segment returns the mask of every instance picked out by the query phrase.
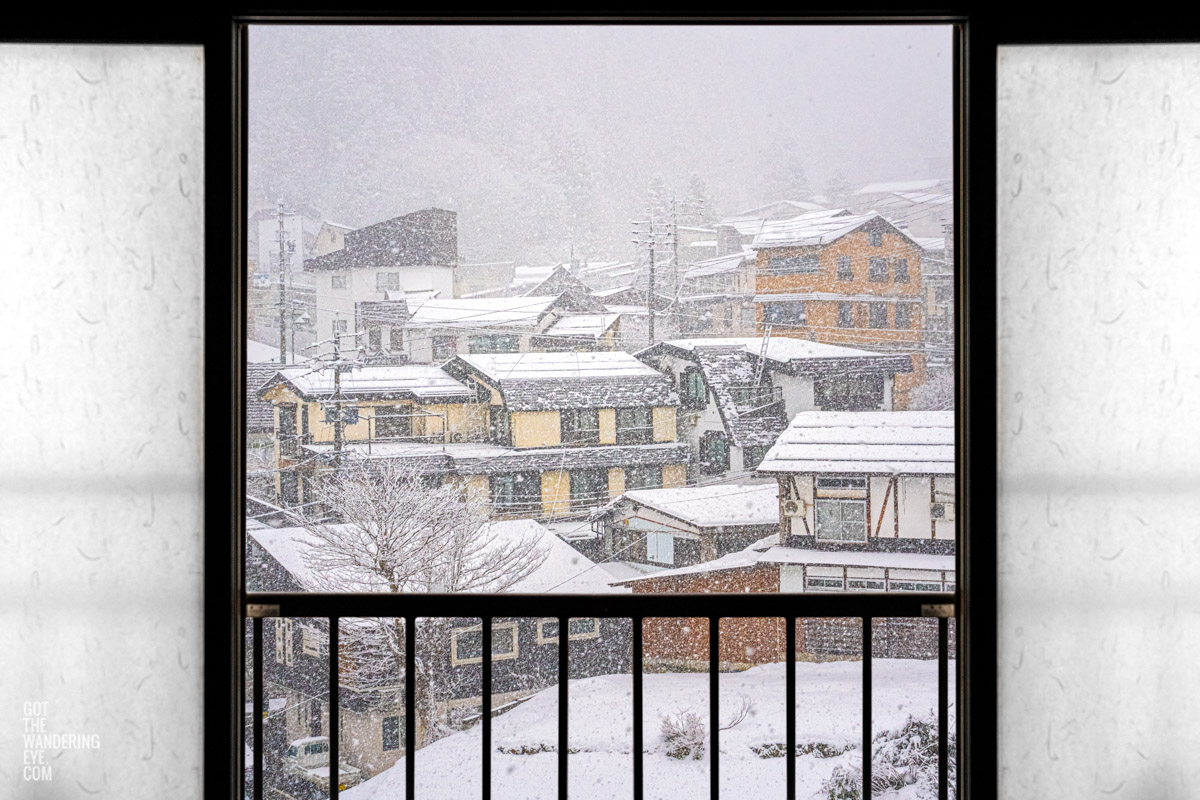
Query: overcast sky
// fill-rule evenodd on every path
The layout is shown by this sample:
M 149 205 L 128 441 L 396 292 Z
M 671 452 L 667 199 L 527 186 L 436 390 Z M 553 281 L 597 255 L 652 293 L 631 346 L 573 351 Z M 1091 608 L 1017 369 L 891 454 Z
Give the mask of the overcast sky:
M 952 35 L 950 26 L 590 26 L 254 26 L 250 35 L 249 187 L 251 211 L 282 196 L 287 204 L 308 205 L 325 218 L 358 227 L 432 205 L 458 211 L 461 261 L 508 260 L 534 264 L 578 256 L 628 258 L 628 220 L 641 217 L 655 176 L 682 200 L 693 172 L 702 177 L 717 213 L 728 214 L 798 193 L 799 173 L 807 177 L 810 195 L 824 194 L 838 171 L 855 187 L 872 181 L 948 176 L 952 143 Z

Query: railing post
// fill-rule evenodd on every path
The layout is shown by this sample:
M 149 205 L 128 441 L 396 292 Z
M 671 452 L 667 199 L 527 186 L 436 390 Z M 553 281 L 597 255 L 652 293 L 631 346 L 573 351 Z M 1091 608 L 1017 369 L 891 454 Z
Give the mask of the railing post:
M 558 684 L 558 799 L 565 800 L 568 796 L 569 717 L 569 617 L 558 617 L 559 623 Z M 596 623 L 598 627 L 600 623 L 598 618 Z
M 938 719 L 939 729 L 938 768 L 938 800 L 948 800 L 948 764 L 949 760 L 948 729 L 948 617 L 938 617 Z
M 405 620 L 405 770 L 406 800 L 415 800 L 415 762 L 414 758 L 416 733 L 415 695 L 415 638 L 416 618 L 408 615 Z
M 490 800 L 491 794 L 491 729 L 492 659 L 492 617 L 481 617 L 481 646 L 482 651 L 481 670 L 482 689 L 481 694 L 481 717 L 482 771 L 481 780 L 483 800 Z
M 790 616 L 785 618 L 786 629 L 785 634 L 785 649 L 786 665 L 785 674 L 786 686 L 785 691 L 786 701 L 786 760 L 787 800 L 795 800 L 796 786 L 796 765 L 795 761 L 796 739 L 796 628 L 798 620 Z
M 252 771 L 253 789 L 253 800 L 263 800 L 263 775 L 264 771 L 263 732 L 264 703 L 263 698 L 263 655 L 262 651 L 263 631 L 263 617 L 254 617 L 252 625 L 253 636 L 252 677 L 253 690 L 252 707 L 252 727 L 253 767 Z M 265 705 L 269 710 L 269 703 Z
M 871 800 L 873 795 L 872 782 L 872 628 L 872 617 L 864 617 L 862 648 L 863 661 L 862 690 L 862 779 L 862 797 L 866 800 Z
M 631 618 L 632 628 L 632 667 L 631 672 L 632 680 L 633 724 L 633 788 L 634 800 L 644 800 L 643 749 L 643 625 L 645 620 L 641 617 L 635 616 Z
M 329 620 L 329 661 L 328 698 L 329 712 L 328 716 L 329 736 L 329 794 L 330 800 L 338 800 L 340 788 L 340 735 L 338 653 L 339 648 L 340 618 L 332 615 Z
M 719 630 L 720 617 L 709 617 L 709 706 L 711 741 L 710 764 L 710 797 L 714 800 L 719 800 L 720 795 L 719 754 L 719 729 L 720 725 L 719 712 Z

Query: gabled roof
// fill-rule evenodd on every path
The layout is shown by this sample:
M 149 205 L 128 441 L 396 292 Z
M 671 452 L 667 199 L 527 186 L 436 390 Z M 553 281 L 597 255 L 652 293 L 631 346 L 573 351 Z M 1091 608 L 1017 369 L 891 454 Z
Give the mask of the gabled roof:
M 804 412 L 797 414 L 758 467 L 759 473 L 803 473 L 949 475 L 955 472 L 955 432 L 953 411 L 899 411 L 895 412 Z
M 457 212 L 435 208 L 427 208 L 350 231 L 346 235 L 344 248 L 317 257 L 305 260 L 303 266 L 304 271 L 339 270 L 368 267 L 436 266 L 453 267 L 457 260 Z
M 822 206 L 811 202 L 788 200 L 779 200 L 765 205 L 743 211 L 732 217 L 722 221 L 720 224 L 726 224 L 731 220 L 736 220 L 750 218 L 761 219 L 771 212 L 786 209 L 794 209 L 794 213 L 803 213 L 824 210 Z
M 558 320 L 545 331 L 546 335 L 561 336 L 574 336 L 600 338 L 620 319 L 620 314 L 612 313 L 604 314 L 586 314 L 566 316 Z
M 565 352 L 559 353 L 486 354 L 459 355 L 446 367 L 454 374 L 476 374 L 498 389 L 511 410 L 525 411 L 583 407 L 607 408 L 674 405 L 676 401 L 669 378 L 625 352 Z
M 650 508 L 699 528 L 778 525 L 780 518 L 777 483 L 755 485 L 725 484 L 627 491 L 601 511 L 602 513 L 626 501 Z
M 829 374 L 889 374 L 912 372 L 912 356 L 880 353 L 788 337 L 774 337 L 769 339 L 765 355 L 768 368 L 796 375 L 822 376 Z M 762 337 L 728 337 L 666 340 L 639 351 L 635 354 L 640 360 L 662 355 L 671 355 L 698 363 L 698 353 L 705 350 L 718 350 L 739 349 L 756 358 L 762 353 Z
M 756 235 L 752 246 L 758 249 L 776 247 L 813 246 L 829 244 L 843 237 L 866 227 L 889 230 L 912 241 L 911 237 L 875 211 L 854 215 L 833 215 L 811 214 L 767 225 Z
M 820 219 L 852 216 L 854 213 L 844 208 L 823 208 L 815 205 L 812 209 L 805 209 L 799 213 L 782 218 L 775 218 L 771 219 L 758 216 L 734 218 L 722 223 L 734 227 L 741 236 L 756 236 L 765 231 L 771 230 L 776 226 L 794 222 L 798 220 Z
M 710 275 L 734 272 L 742 268 L 748 257 L 745 252 L 730 254 L 696 262 L 682 274 L 682 278 L 686 280 Z
M 341 392 L 351 399 L 413 399 L 420 400 L 445 399 L 460 402 L 474 398 L 474 391 L 458 381 L 438 367 L 431 365 L 401 365 L 397 366 L 366 366 L 341 374 Z M 324 400 L 333 395 L 333 369 L 316 372 L 300 366 L 279 371 L 257 391 L 260 397 L 273 386 L 284 384 L 305 401 Z
M 428 299 L 408 301 L 411 315 L 406 327 L 413 328 L 446 327 L 477 328 L 500 326 L 533 328 L 551 310 L 559 296 L 544 295 L 524 297 Z

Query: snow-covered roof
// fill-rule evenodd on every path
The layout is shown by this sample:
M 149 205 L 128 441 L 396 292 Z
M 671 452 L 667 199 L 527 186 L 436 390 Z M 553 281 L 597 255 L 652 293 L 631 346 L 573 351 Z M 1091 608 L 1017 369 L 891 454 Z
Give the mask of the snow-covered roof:
M 616 312 L 607 314 L 583 315 L 575 315 L 564 317 L 557 321 L 544 332 L 548 335 L 571 336 L 589 336 L 595 338 L 599 338 L 605 334 L 620 317 Z
M 913 237 L 913 240 L 925 251 L 943 251 L 946 247 L 946 239 L 943 237 Z
M 916 474 L 953 475 L 955 468 L 955 432 L 953 411 L 898 411 L 894 412 L 802 412 L 797 414 L 757 468 L 760 473 Z
M 739 484 L 716 485 L 626 491 L 616 502 L 629 501 L 651 508 L 700 528 L 739 526 L 772 525 L 779 523 L 778 485 L 772 484 L 746 485 Z
M 877 212 L 872 211 L 864 214 L 844 215 L 827 212 L 819 212 L 765 225 L 755 237 L 752 244 L 756 248 L 827 245 L 868 225 L 886 226 L 896 233 L 912 240 L 907 234 L 897 228 Z
M 761 233 L 772 230 L 778 226 L 793 223 L 797 224 L 803 220 L 816 220 L 832 218 L 842 218 L 854 216 L 853 212 L 844 208 L 825 208 L 815 205 L 810 209 L 797 209 L 798 213 L 790 214 L 783 218 L 778 217 L 768 218 L 758 215 L 732 218 L 721 224 L 734 227 L 739 235 L 756 237 Z
M 754 303 L 791 302 L 810 300 L 900 303 L 900 302 L 915 303 L 921 302 L 921 296 L 913 294 L 887 295 L 879 295 L 864 293 L 799 292 L 775 292 L 754 295 Z
M 355 229 L 351 226 L 339 223 L 328 220 L 325 220 L 321 223 L 325 226 L 336 228 L 346 231 L 354 230 Z
M 546 560 L 527 577 L 510 587 L 509 592 L 540 593 L 609 593 L 626 591 L 610 586 L 611 576 L 544 526 L 533 520 L 521 519 L 490 522 L 484 527 L 497 547 L 518 542 L 526 538 L 536 541 L 538 547 L 546 553 Z M 315 586 L 312 570 L 304 556 L 310 548 L 326 546 L 320 540 L 302 527 L 247 531 L 249 535 L 303 586 Z M 334 524 L 333 529 L 349 527 Z
M 275 363 L 279 363 L 279 350 L 278 345 L 273 345 L 261 343 L 253 340 L 246 340 L 246 356 L 247 362 L 252 364 Z
M 730 272 L 734 272 L 741 268 L 746 260 L 747 256 L 744 252 L 730 254 L 694 263 L 683 275 L 684 279 L 689 279 Z
M 512 410 L 525 411 L 583 407 L 611 408 L 673 405 L 674 401 L 670 379 L 626 352 L 563 352 L 557 353 L 484 354 L 459 354 L 447 367 L 454 375 L 476 373 L 500 391 L 507 406 Z
M 749 218 L 758 219 L 764 218 L 765 214 L 784 209 L 793 209 L 797 212 L 823 211 L 823 206 L 810 202 L 791 200 L 779 200 L 765 205 L 743 211 L 719 223 L 728 225 L 730 221 Z
M 879 355 L 873 352 L 847 347 L 816 342 L 804 339 L 784 337 L 773 337 L 768 340 L 765 356 L 768 360 L 786 362 L 798 359 L 825 358 L 855 358 Z M 659 343 L 636 353 L 640 356 L 657 347 L 668 347 L 693 353 L 698 349 L 713 348 L 740 348 L 756 357 L 762 353 L 763 337 L 714 337 L 708 338 L 674 339 Z
M 348 397 L 366 399 L 455 399 L 461 402 L 474 396 L 474 391 L 434 365 L 401 365 L 397 366 L 366 366 L 341 374 L 341 392 Z M 315 372 L 303 367 L 282 369 L 258 391 L 260 395 L 272 386 L 283 382 L 304 400 L 317 400 L 329 398 L 333 392 L 333 368 Z
M 934 188 L 944 183 L 942 179 L 931 179 L 871 183 L 858 190 L 853 194 L 860 195 L 911 192 L 918 192 Z
M 447 327 L 475 328 L 500 326 L 509 327 L 533 327 L 548 311 L 558 298 L 554 296 L 433 299 L 425 300 L 409 300 L 409 307 L 412 315 L 407 324 L 409 328 Z
M 913 204 L 926 205 L 950 205 L 953 201 L 953 192 L 945 191 L 947 192 L 894 192 L 895 196 Z

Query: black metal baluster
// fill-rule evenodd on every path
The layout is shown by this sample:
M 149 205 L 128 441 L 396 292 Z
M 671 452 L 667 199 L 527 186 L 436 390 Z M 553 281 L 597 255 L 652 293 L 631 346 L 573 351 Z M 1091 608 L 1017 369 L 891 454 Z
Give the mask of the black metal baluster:
M 339 668 L 338 658 L 340 617 L 330 617 L 329 622 L 329 683 L 328 700 L 329 710 L 328 719 L 330 748 L 329 749 L 329 792 L 330 800 L 338 800 L 340 788 L 340 762 Z
M 414 616 L 405 617 L 405 770 L 406 800 L 415 800 L 415 763 L 414 759 L 416 731 L 415 710 L 415 634 L 416 620 Z
M 788 616 L 785 620 L 786 627 L 785 638 L 786 668 L 785 672 L 786 688 L 786 752 L 787 800 L 794 800 L 796 791 L 796 765 L 795 761 L 796 739 L 796 627 L 798 620 Z
M 873 798 L 871 761 L 872 757 L 872 617 L 864 617 L 863 622 L 863 633 L 862 722 L 863 726 L 862 739 L 862 797 L 866 800 Z
M 719 624 L 719 617 L 709 617 L 709 705 L 711 740 L 710 765 L 710 797 L 714 800 L 719 800 L 720 795 L 719 776 Z
M 264 769 L 263 746 L 263 719 L 264 715 L 263 686 L 263 617 L 254 617 L 253 622 L 253 651 L 252 660 L 253 684 L 252 719 L 253 731 L 253 767 L 252 771 L 253 789 L 253 800 L 263 800 L 263 777 Z
M 492 618 L 481 618 L 482 652 L 481 671 L 482 681 L 481 711 L 482 767 L 482 800 L 490 800 L 491 794 L 491 721 L 492 663 Z
M 559 617 L 558 658 L 558 676 L 559 680 L 558 693 L 558 751 L 558 796 L 560 800 L 566 800 L 568 792 L 569 718 L 568 712 L 569 646 L 569 617 Z M 599 626 L 599 619 L 595 622 Z
M 643 750 L 643 618 L 634 616 L 631 620 L 633 634 L 632 641 L 632 657 L 633 747 L 633 782 L 634 800 L 644 800 Z
M 938 620 L 938 660 L 938 712 L 939 734 L 938 765 L 938 792 L 939 800 L 948 800 L 948 762 L 949 758 L 947 721 L 948 715 L 948 618 L 941 616 Z

